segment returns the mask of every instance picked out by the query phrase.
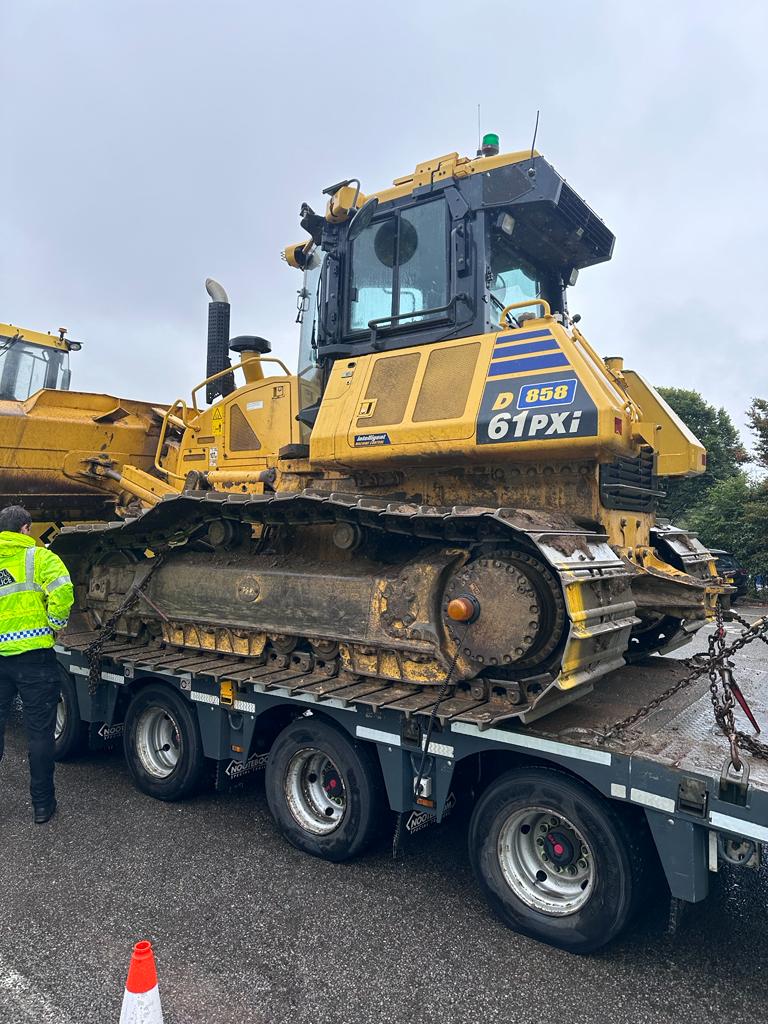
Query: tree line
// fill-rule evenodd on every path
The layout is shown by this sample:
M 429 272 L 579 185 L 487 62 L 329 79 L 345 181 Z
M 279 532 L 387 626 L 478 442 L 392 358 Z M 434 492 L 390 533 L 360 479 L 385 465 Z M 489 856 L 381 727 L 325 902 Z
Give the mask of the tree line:
M 677 525 L 694 530 L 705 545 L 711 548 L 722 548 L 732 553 L 753 579 L 759 575 L 768 577 L 768 478 L 765 474 L 768 469 L 768 400 L 756 397 L 747 411 L 747 420 L 754 437 L 754 452 L 750 454 L 725 408 L 715 408 L 696 391 L 661 387 L 658 391 L 707 449 L 707 469 L 703 474 L 689 478 L 664 478 L 661 482 L 666 495 L 660 502 L 659 515 L 667 517 Z

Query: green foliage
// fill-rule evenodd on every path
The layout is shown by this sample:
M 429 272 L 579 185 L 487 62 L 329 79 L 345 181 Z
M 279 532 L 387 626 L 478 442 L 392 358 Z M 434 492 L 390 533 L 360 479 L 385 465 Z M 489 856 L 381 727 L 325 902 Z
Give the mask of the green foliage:
M 747 414 L 747 418 L 756 437 L 755 447 L 756 455 L 755 461 L 763 468 L 768 470 L 768 400 L 755 397 Z
M 742 467 L 751 460 L 728 413 L 709 404 L 697 392 L 674 388 L 658 388 L 659 392 L 704 445 L 708 451 L 707 471 L 698 477 L 682 479 L 668 478 L 661 481 L 667 496 L 658 512 L 679 524 L 693 529 L 707 547 L 729 550 L 751 575 L 768 574 L 768 480 L 751 480 Z M 756 398 L 746 416 L 756 436 L 755 463 L 768 470 L 768 400 Z
M 710 548 L 721 548 L 733 553 L 739 563 L 752 573 L 763 572 L 768 568 L 768 499 L 761 487 L 750 481 L 743 472 L 737 476 L 717 483 L 708 491 L 705 499 L 687 514 L 688 525 L 696 532 L 703 543 Z
M 660 506 L 659 514 L 669 518 L 680 525 L 688 525 L 689 513 L 705 502 L 710 491 L 719 482 L 734 479 L 741 474 L 741 466 L 750 460 L 736 428 L 725 408 L 717 409 L 709 403 L 696 391 L 679 388 L 663 388 L 658 388 L 659 393 L 707 449 L 707 468 L 705 473 L 689 478 L 666 478 L 662 480 L 662 487 L 667 493 Z

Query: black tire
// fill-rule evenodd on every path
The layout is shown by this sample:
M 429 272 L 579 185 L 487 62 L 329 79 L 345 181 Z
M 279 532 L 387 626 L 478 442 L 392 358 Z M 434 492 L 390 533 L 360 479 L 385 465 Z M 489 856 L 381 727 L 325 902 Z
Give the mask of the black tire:
M 55 760 L 60 761 L 74 759 L 86 751 L 88 747 L 88 724 L 81 720 L 78 700 L 75 682 L 67 671 L 60 667 L 61 684 L 55 735 Z
M 141 791 L 157 799 L 168 801 L 175 801 L 191 795 L 198 789 L 205 774 L 206 764 L 196 714 L 188 701 L 167 686 L 151 684 L 138 691 L 131 701 L 126 714 L 123 739 L 125 758 L 134 784 Z
M 314 856 L 337 862 L 350 859 L 363 852 L 389 818 L 378 759 L 369 744 L 353 742 L 340 728 L 313 716 L 296 719 L 279 734 L 272 747 L 266 771 L 265 788 L 270 810 L 283 836 L 295 847 Z
M 480 799 L 472 815 L 469 832 L 469 855 L 481 889 L 495 912 L 510 928 L 546 943 L 576 953 L 590 953 L 616 938 L 631 918 L 643 887 L 644 834 L 634 832 L 627 821 L 601 796 L 565 774 L 549 768 L 523 768 L 507 772 L 492 783 Z M 541 903 L 562 898 L 539 887 L 564 885 L 574 887 L 574 910 L 568 911 L 563 902 L 558 911 L 542 908 Z M 545 842 L 535 850 L 549 851 L 550 860 L 543 864 L 513 851 L 519 847 L 524 851 L 530 848 L 529 834 Z M 560 862 L 562 872 L 583 873 L 572 858 L 580 855 L 584 878 L 555 874 L 553 851 L 566 854 Z M 561 826 L 541 835 L 537 821 L 556 821 L 562 819 Z M 536 819 L 537 809 L 554 812 L 555 817 Z M 583 842 L 589 854 L 577 853 L 579 841 Z M 540 869 L 531 877 L 532 866 Z M 522 816 L 529 810 L 528 821 Z M 565 825 L 576 826 L 572 832 Z

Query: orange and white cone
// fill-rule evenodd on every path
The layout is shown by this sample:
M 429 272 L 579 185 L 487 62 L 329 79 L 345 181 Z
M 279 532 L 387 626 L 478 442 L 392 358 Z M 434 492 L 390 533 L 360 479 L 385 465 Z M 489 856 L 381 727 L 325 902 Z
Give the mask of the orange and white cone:
M 163 1024 L 163 1017 L 160 1000 L 155 962 L 151 942 L 142 941 L 135 944 L 126 983 L 119 1024 Z

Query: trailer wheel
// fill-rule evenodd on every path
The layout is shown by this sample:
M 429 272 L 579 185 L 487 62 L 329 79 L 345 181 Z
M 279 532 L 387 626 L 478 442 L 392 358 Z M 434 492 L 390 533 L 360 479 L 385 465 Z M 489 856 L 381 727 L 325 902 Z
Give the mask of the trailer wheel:
M 205 769 L 205 760 L 197 720 L 187 701 L 169 688 L 161 685 L 149 685 L 138 692 L 131 701 L 126 714 L 124 730 L 124 752 L 131 777 L 137 788 L 156 799 L 172 801 L 191 795 L 200 785 Z
M 380 770 L 373 751 L 366 745 L 354 743 L 339 729 L 313 716 L 296 720 L 280 732 L 272 748 L 266 771 L 265 786 L 270 810 L 282 834 L 295 847 L 314 856 L 337 862 L 349 859 L 361 853 L 370 843 L 382 824 L 386 814 Z
M 88 724 L 81 721 L 78 698 L 74 681 L 68 671 L 60 669 L 61 682 L 59 699 L 57 704 L 54 736 L 55 740 L 55 760 L 62 761 L 75 758 L 87 749 L 88 739 Z
M 482 795 L 472 815 L 469 833 L 470 858 L 478 881 L 493 910 L 511 929 L 575 953 L 589 953 L 614 939 L 627 924 L 639 891 L 642 869 L 642 838 L 633 836 L 626 823 L 603 798 L 569 776 L 548 768 L 515 769 L 499 777 Z

